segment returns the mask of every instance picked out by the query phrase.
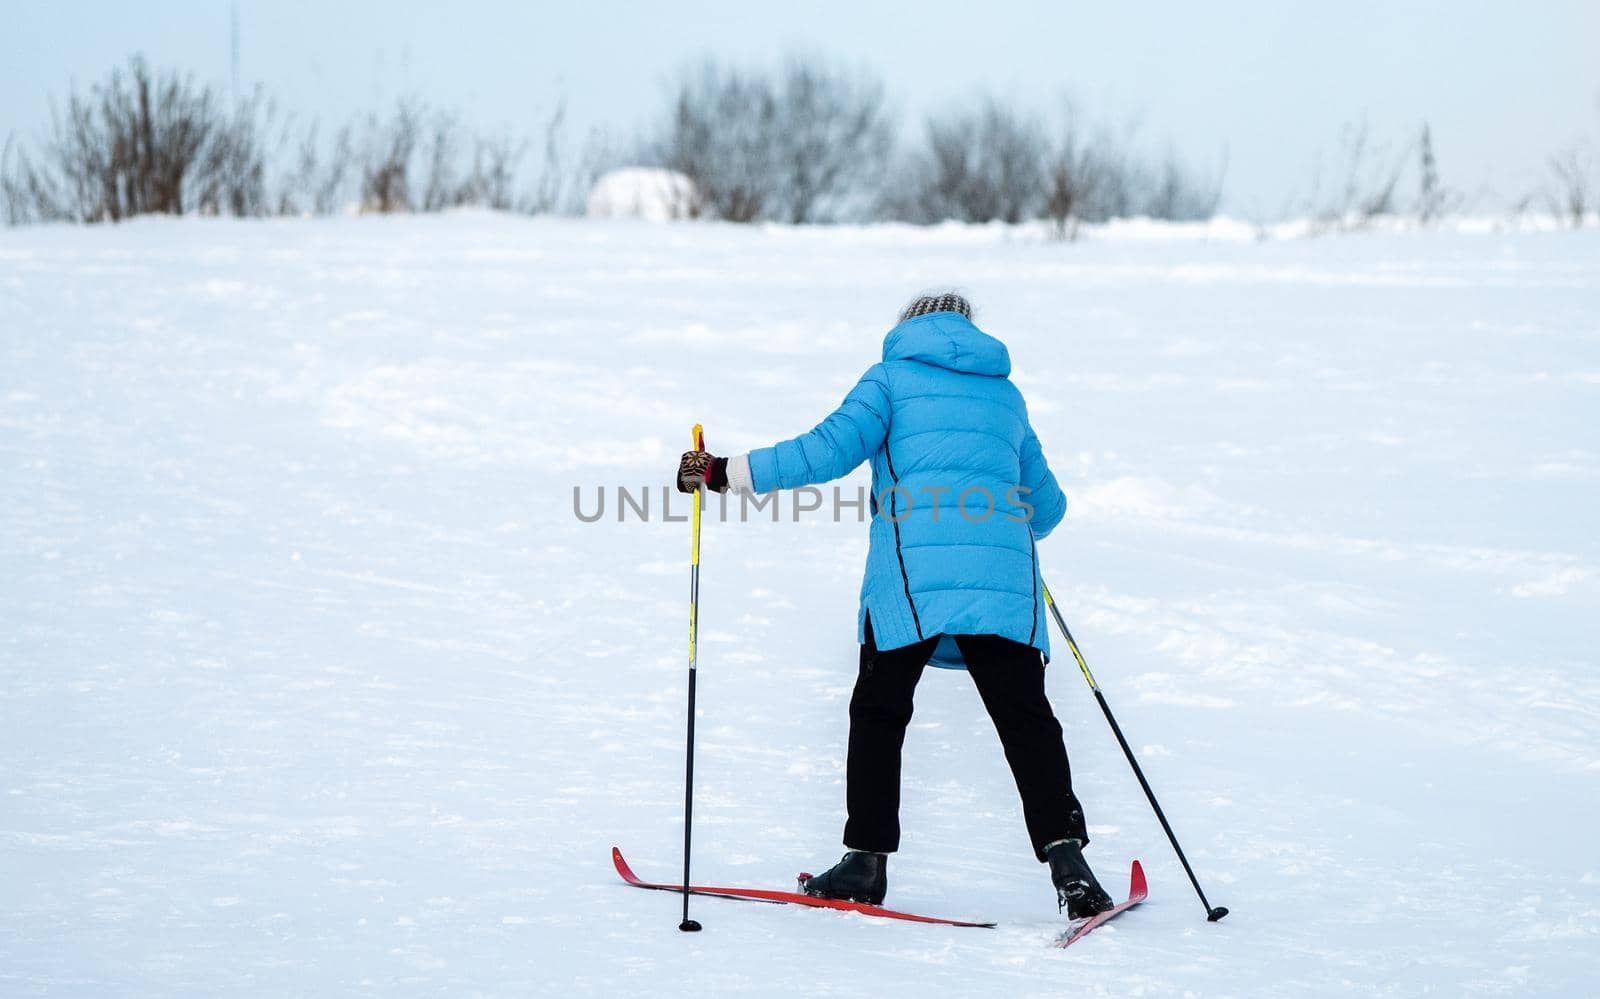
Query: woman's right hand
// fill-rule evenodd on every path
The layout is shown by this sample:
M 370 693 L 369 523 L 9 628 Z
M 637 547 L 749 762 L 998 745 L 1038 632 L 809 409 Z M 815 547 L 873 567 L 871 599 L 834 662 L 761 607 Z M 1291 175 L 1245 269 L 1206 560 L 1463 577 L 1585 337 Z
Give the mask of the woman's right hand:
M 726 464 L 728 459 L 716 457 L 705 451 L 691 450 L 681 455 L 677 478 L 677 487 L 680 492 L 691 493 L 702 486 L 719 493 L 727 490 Z

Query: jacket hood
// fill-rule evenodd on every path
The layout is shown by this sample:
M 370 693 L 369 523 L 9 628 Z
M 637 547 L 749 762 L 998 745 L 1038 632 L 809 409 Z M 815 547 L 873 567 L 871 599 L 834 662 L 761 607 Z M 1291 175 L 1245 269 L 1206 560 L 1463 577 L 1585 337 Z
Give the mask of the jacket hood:
M 886 335 L 883 350 L 883 361 L 912 360 L 959 372 L 1002 377 L 1010 375 L 1011 365 L 1007 348 L 997 339 L 979 330 L 972 322 L 956 312 L 938 312 L 900 322 Z

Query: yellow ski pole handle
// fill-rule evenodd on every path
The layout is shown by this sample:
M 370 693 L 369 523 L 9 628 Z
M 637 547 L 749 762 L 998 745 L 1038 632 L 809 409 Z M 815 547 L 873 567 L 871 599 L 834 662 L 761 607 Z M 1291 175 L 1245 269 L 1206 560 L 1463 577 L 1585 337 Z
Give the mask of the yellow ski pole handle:
M 699 565 L 699 544 L 702 500 L 703 488 L 697 488 L 693 494 L 692 565 Z M 703 429 L 700 424 L 695 424 L 692 431 L 693 447 L 696 451 L 704 451 L 704 438 Z
M 690 668 L 694 670 L 696 661 L 698 585 L 698 570 L 700 559 L 700 543 L 703 488 L 697 487 L 693 493 L 691 564 L 691 602 L 689 624 L 689 641 L 688 648 Z M 704 451 L 704 436 L 702 424 L 695 424 L 692 431 L 693 450 Z

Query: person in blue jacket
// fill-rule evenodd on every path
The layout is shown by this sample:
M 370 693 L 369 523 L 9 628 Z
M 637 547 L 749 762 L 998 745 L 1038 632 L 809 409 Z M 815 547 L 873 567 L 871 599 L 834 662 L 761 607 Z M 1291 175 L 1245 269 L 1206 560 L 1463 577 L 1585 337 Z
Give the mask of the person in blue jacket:
M 1043 672 L 1050 653 L 1036 546 L 1063 519 L 1067 503 L 1030 424 L 1022 395 L 1011 381 L 1007 347 L 972 323 L 970 303 L 954 292 L 916 298 L 884 340 L 882 362 L 868 369 L 835 412 L 806 435 L 729 459 L 691 450 L 680 459 L 678 488 L 766 492 L 824 483 L 870 461 L 873 499 L 869 551 L 858 612 L 859 672 L 851 700 L 846 791 L 845 857 L 832 868 L 801 883 L 808 894 L 880 904 L 887 892 L 887 855 L 898 850 L 901 752 L 916 687 L 926 664 L 967 670 L 996 727 L 1020 794 L 1028 833 L 1038 860 L 1049 865 L 1060 905 L 1077 919 L 1112 906 L 1081 853 L 1089 838 L 1081 806 L 1073 791 L 1062 731 L 1046 697 Z

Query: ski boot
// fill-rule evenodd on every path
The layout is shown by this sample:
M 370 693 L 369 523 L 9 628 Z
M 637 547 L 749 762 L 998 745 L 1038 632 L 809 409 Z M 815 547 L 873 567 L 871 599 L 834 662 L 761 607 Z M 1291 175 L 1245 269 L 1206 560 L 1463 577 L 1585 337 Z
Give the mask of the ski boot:
M 877 906 L 883 902 L 887 888 L 887 855 L 882 853 L 850 851 L 833 867 L 819 875 L 800 877 L 799 888 L 803 893 L 817 897 L 846 900 Z
M 1053 882 L 1057 890 L 1059 909 L 1065 910 L 1069 919 L 1076 920 L 1091 917 L 1114 907 L 1114 902 L 1100 885 L 1082 854 L 1079 841 L 1070 839 L 1051 844 L 1046 854 Z

